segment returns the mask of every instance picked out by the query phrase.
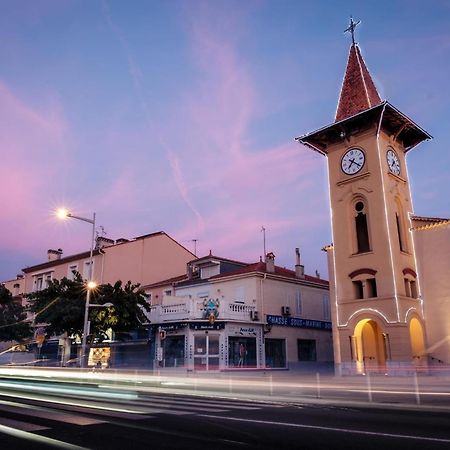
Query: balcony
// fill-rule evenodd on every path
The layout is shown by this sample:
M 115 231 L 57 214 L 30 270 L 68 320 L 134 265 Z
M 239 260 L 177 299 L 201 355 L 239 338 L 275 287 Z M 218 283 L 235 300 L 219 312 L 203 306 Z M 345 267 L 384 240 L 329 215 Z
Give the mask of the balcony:
M 160 323 L 176 321 L 193 320 L 200 320 L 205 319 L 205 312 L 206 308 L 202 299 L 186 297 L 164 296 L 162 305 L 156 305 L 152 306 L 148 317 L 151 323 Z M 229 303 L 222 300 L 218 308 L 218 320 L 250 321 L 256 309 L 256 306 L 239 303 Z

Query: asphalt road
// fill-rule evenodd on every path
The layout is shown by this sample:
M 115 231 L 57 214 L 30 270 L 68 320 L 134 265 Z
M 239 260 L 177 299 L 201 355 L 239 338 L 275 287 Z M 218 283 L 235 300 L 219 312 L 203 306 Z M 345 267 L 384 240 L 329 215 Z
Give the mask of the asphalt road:
M 0 449 L 84 448 L 95 449 L 200 449 L 338 449 L 428 449 L 450 449 L 450 412 L 427 409 L 411 410 L 407 408 L 345 406 L 281 401 L 251 401 L 228 397 L 188 395 L 172 393 L 146 392 L 109 386 L 33 381 L 16 381 L 11 379 L 0 382 Z

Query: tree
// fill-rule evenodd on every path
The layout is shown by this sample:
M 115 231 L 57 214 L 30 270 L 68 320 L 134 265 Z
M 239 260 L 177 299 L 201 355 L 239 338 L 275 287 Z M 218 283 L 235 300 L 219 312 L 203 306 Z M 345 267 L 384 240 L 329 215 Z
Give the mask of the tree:
M 66 278 L 50 281 L 47 288 L 27 295 L 31 305 L 31 309 L 36 315 L 36 323 L 47 323 L 46 336 L 66 334 L 70 336 L 82 336 L 86 295 L 86 285 L 79 274 L 75 274 L 75 280 L 70 280 Z M 94 336 L 104 334 L 108 329 L 112 329 L 115 333 L 125 333 L 133 330 L 142 329 L 147 321 L 144 311 L 150 311 L 150 306 L 146 299 L 147 295 L 139 289 L 140 285 L 129 282 L 122 287 L 122 281 L 118 281 L 113 285 L 104 283 L 91 292 L 90 305 L 110 303 L 114 306 L 103 308 L 91 307 L 89 311 L 90 329 L 90 334 Z
M 135 330 L 143 330 L 148 321 L 144 311 L 150 312 L 150 305 L 147 301 L 147 294 L 141 290 L 139 284 L 132 284 L 130 280 L 122 287 L 122 281 L 117 281 L 114 285 L 106 284 L 99 286 L 97 293 L 97 300 L 98 304 L 112 303 L 112 307 L 94 309 L 91 320 L 98 330 L 104 332 L 110 329 L 117 333 L 126 333 Z
M 21 303 L 15 300 L 9 290 L 4 285 L 0 285 L 0 341 L 17 341 L 19 342 L 32 336 L 32 331 L 30 325 L 26 320 L 27 316 L 24 308 Z

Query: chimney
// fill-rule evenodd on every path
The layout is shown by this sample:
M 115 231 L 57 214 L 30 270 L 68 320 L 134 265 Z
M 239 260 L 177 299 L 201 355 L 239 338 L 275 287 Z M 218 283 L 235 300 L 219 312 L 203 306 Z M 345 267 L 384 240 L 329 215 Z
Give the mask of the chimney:
M 321 278 L 320 274 L 316 268 L 315 273 L 316 277 L 320 279 Z
M 189 280 L 191 280 L 193 277 L 193 269 L 192 264 L 188 263 L 187 266 L 187 275 Z
M 114 245 L 114 240 L 112 239 L 107 238 L 103 236 L 98 236 L 96 239 L 96 249 L 100 249 L 106 246 L 113 245 Z
M 301 264 L 299 248 L 296 248 L 295 251 L 296 255 L 295 274 L 296 278 L 304 279 L 305 278 L 304 271 L 304 266 L 302 265 Z
M 61 259 L 62 253 L 63 255 L 63 250 L 60 248 L 56 250 L 52 249 L 48 249 L 47 253 L 48 257 L 48 261 L 53 261 Z
M 275 271 L 275 257 L 274 253 L 270 252 L 268 254 L 267 252 L 265 259 L 266 267 L 266 271 L 269 273 L 274 273 Z

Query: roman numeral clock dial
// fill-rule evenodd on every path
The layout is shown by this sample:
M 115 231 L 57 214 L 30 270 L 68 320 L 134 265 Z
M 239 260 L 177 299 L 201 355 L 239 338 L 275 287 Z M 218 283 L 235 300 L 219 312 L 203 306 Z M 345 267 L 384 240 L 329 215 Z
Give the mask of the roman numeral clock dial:
M 400 175 L 400 163 L 397 155 L 392 149 L 388 149 L 386 156 L 387 157 L 387 161 L 390 172 L 396 175 Z
M 365 157 L 364 152 L 360 149 L 356 148 L 352 148 L 347 151 L 342 158 L 341 163 L 341 168 L 344 173 L 348 175 L 353 175 L 359 172 L 363 168 L 365 161 Z

